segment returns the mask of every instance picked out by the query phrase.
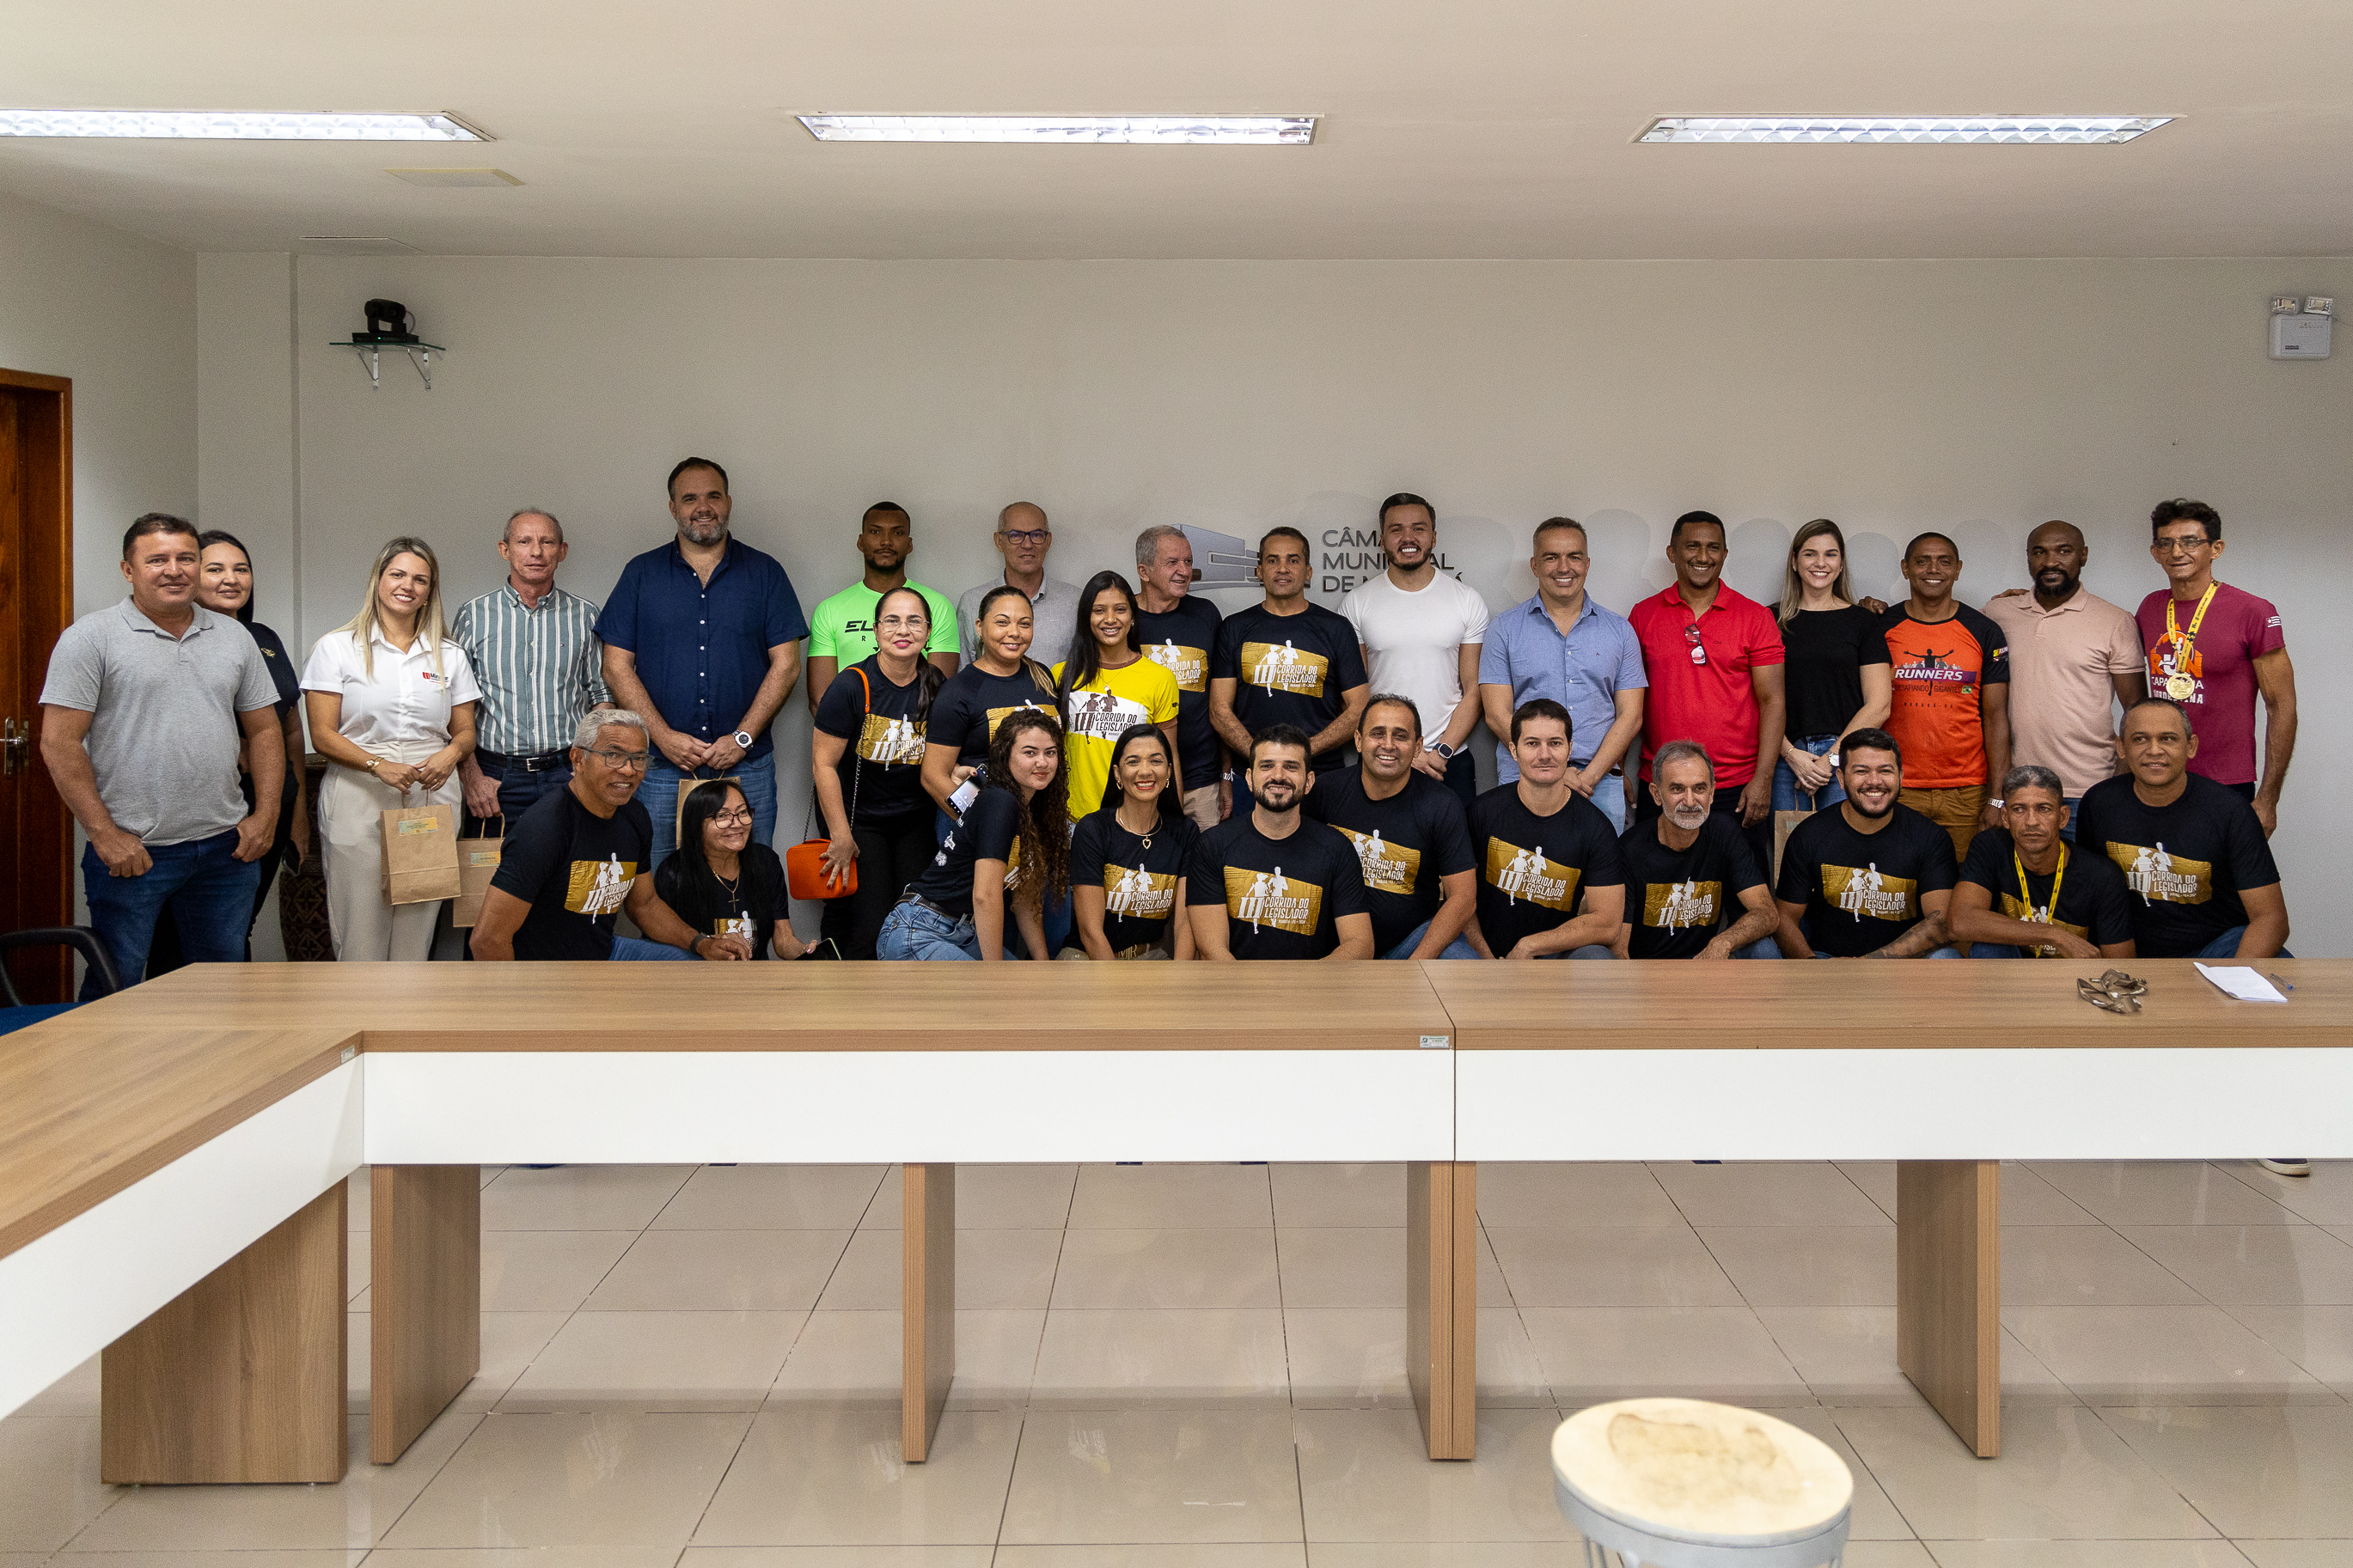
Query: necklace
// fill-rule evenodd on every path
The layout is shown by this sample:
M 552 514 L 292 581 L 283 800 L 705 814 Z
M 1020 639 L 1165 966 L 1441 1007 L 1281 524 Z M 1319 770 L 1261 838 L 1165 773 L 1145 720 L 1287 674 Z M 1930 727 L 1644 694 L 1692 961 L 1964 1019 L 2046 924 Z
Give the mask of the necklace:
M 2055 924 L 2055 914 L 2068 859 L 2066 848 L 2063 844 L 2060 847 L 2048 906 L 2041 912 L 2039 923 Z M 2037 923 L 2037 916 L 2022 858 L 2013 848 L 2013 862 L 2018 875 L 2021 899 L 2028 911 L 2028 923 Z M 2037 945 L 2037 956 L 2056 956 L 2055 949 L 2046 943 Z

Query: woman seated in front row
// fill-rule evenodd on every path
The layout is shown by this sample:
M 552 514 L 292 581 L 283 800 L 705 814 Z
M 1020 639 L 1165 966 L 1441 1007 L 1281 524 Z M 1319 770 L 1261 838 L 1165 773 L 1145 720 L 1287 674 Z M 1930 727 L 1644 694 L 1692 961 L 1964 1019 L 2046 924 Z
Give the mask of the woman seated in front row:
M 1186 868 L 1199 830 L 1176 807 L 1177 772 L 1165 728 L 1147 721 L 1131 725 L 1119 734 L 1112 749 L 1102 806 L 1081 821 L 1072 838 L 1071 867 L 1075 918 L 1074 940 L 1057 955 L 1063 959 L 1121 960 L 1190 960 L 1194 955 L 1190 925 L 1180 914 Z
M 744 795 L 732 780 L 695 788 L 686 798 L 679 826 L 678 849 L 655 870 L 654 887 L 661 900 L 700 935 L 741 936 L 755 958 L 797 959 L 805 950 L 791 926 L 786 873 L 774 849 L 753 841 L 753 816 Z
M 885 920 L 878 942 L 878 956 L 886 960 L 919 959 L 996 961 L 1016 957 L 1008 942 L 1008 910 L 1031 959 L 1051 958 L 1041 913 L 1046 894 L 1067 885 L 1071 847 L 1060 724 L 1049 710 L 1024 709 L 1003 717 L 990 743 L 979 794 L 947 835 L 929 866 L 913 881 Z

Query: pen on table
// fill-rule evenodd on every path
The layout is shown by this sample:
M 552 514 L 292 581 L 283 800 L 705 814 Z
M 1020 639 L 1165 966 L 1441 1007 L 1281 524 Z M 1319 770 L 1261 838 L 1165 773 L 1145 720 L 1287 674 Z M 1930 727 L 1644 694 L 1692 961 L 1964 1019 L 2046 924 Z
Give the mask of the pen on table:
M 2274 984 L 2284 991 L 2291 991 L 2295 989 L 2294 985 L 2274 973 L 2271 973 L 2266 976 Z

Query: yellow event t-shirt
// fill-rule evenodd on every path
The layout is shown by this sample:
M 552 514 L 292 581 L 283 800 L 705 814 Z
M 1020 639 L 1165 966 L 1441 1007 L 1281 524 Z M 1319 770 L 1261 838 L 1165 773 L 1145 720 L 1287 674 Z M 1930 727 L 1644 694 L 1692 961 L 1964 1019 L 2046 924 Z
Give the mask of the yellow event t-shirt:
M 1113 752 L 1119 734 L 1137 723 L 1166 724 L 1176 719 L 1179 689 L 1173 673 L 1151 658 L 1140 658 L 1118 669 L 1101 669 L 1090 682 L 1072 690 L 1068 700 L 1066 742 L 1070 818 L 1075 823 L 1100 807 L 1109 781 Z M 1058 664 L 1052 673 L 1059 683 L 1064 667 Z

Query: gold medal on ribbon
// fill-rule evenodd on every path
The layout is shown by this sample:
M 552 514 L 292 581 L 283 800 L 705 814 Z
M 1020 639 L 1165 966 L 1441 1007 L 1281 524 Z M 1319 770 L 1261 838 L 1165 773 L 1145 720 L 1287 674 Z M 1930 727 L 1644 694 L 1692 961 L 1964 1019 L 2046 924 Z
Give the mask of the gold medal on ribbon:
M 2178 701 L 2187 701 L 2196 693 L 2196 679 L 2186 674 L 2177 673 L 2169 677 L 2166 684 L 2166 695 Z

